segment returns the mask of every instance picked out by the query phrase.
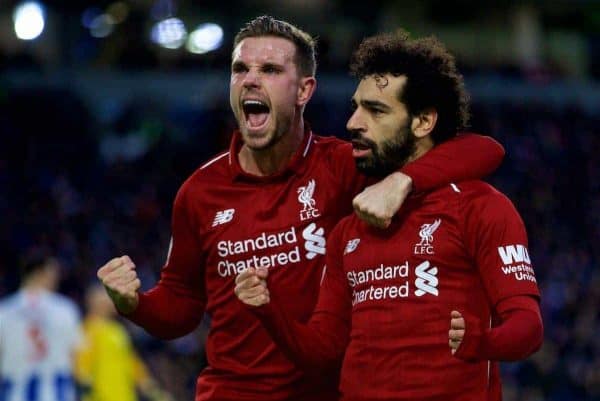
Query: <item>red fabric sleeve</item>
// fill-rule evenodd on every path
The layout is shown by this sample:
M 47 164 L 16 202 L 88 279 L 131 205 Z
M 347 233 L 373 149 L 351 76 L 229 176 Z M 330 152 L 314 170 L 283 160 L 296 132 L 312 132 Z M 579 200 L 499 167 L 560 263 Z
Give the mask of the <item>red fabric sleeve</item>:
M 290 319 L 280 307 L 278 300 L 284 295 L 270 289 L 271 300 L 269 304 L 256 308 L 249 307 L 261 321 L 263 325 L 280 348 L 288 357 L 307 372 L 322 371 L 338 368 L 347 345 L 349 337 L 351 318 L 351 294 L 342 268 L 342 248 L 340 240 L 340 226 L 338 225 L 329 236 L 326 255 L 326 264 L 317 304 L 309 322 L 305 323 Z
M 540 348 L 543 340 L 543 326 L 538 300 L 530 296 L 521 295 L 504 299 L 496 306 L 496 312 L 500 319 L 500 324 L 495 327 L 481 330 L 478 322 L 466 318 L 465 333 L 463 340 L 454 355 L 458 358 L 468 361 L 492 360 L 499 361 L 514 361 L 526 358 Z
M 413 179 L 413 192 L 429 191 L 450 183 L 473 179 L 479 179 L 495 171 L 501 163 L 505 154 L 504 148 L 496 141 L 490 137 L 469 133 L 463 133 L 436 146 L 419 158 L 403 167 L 400 171 Z
M 510 200 L 492 187 L 482 182 L 479 187 L 475 187 L 462 197 L 461 208 L 463 215 L 463 230 L 465 245 L 474 261 L 491 305 L 496 305 L 505 298 L 518 295 L 530 295 L 536 298 L 540 297 L 534 270 L 529 256 L 527 234 L 523 221 Z M 459 191 L 462 185 L 458 184 Z
M 206 303 L 204 288 L 201 249 L 191 224 L 192 220 L 188 216 L 185 184 L 177 195 L 174 204 L 172 222 L 172 238 L 167 261 L 161 272 L 160 280 L 154 288 L 140 295 L 139 300 L 139 305 L 133 313 L 125 317 L 142 327 L 151 334 L 162 339 L 173 339 L 184 335 L 192 331 L 201 321 Z

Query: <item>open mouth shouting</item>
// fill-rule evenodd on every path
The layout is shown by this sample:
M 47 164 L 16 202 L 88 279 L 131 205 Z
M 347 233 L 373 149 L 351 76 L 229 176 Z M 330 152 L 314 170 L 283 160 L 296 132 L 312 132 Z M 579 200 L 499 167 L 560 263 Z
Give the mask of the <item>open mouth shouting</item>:
M 242 101 L 242 109 L 244 114 L 246 126 L 248 129 L 249 133 L 259 133 L 264 130 L 268 123 L 270 118 L 270 108 L 268 104 L 261 100 L 257 99 L 246 99 Z

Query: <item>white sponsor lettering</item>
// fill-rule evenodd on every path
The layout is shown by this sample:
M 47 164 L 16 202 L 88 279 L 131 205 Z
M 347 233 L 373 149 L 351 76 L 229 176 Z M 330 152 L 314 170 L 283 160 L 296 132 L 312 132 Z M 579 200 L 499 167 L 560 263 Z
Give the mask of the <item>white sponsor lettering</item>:
M 409 296 L 409 281 L 405 279 L 409 276 L 409 268 L 408 261 L 403 264 L 387 266 L 383 264 L 377 267 L 356 271 L 351 271 L 347 272 L 347 279 L 351 287 L 361 286 L 362 287 L 366 284 L 373 282 L 385 280 L 396 280 L 401 282 L 395 284 L 381 287 L 372 284 L 367 288 L 359 290 L 355 289 L 352 293 L 352 305 L 354 306 L 366 301 L 373 300 L 392 299 Z
M 350 287 L 356 288 L 352 291 L 353 306 L 369 300 L 376 300 L 400 298 L 405 298 L 410 296 L 410 282 L 409 276 L 410 268 L 407 260 L 404 264 L 387 266 L 383 264 L 374 268 L 361 269 L 357 271 L 352 270 L 347 272 L 346 275 Z M 430 294 L 435 296 L 439 296 L 439 281 L 437 276 L 438 272 L 437 267 L 431 266 L 430 261 L 425 261 L 414 268 L 416 278 L 414 281 L 415 288 L 414 295 L 420 297 L 426 294 Z M 386 283 L 383 285 L 376 283 L 382 281 Z
M 513 263 L 520 263 L 524 262 L 530 265 L 531 261 L 527 249 L 524 245 L 516 244 L 517 245 L 499 246 L 498 249 L 499 256 L 500 256 L 504 265 L 509 265 Z
M 382 264 L 376 268 L 361 270 L 357 272 L 353 271 L 349 271 L 347 274 L 347 278 L 351 287 L 355 287 L 356 285 L 363 284 L 373 281 L 388 280 L 400 277 L 408 277 L 409 271 L 408 261 L 401 265 L 385 266 Z
M 258 250 L 263 250 L 269 248 L 273 248 L 281 246 L 285 244 L 293 244 L 297 242 L 295 227 L 292 227 L 290 230 L 282 232 L 271 234 L 262 233 L 258 236 L 254 238 L 237 241 L 219 241 L 217 244 L 218 255 L 222 257 L 250 252 L 254 252 Z
M 218 262 L 217 267 L 218 274 L 223 277 L 226 277 L 236 275 L 251 267 L 257 267 L 270 268 L 287 265 L 291 263 L 296 263 L 300 262 L 300 254 L 299 247 L 297 246 L 288 252 L 281 252 L 269 255 L 259 256 L 254 255 L 249 258 L 232 262 L 228 260 L 222 260 Z
M 502 272 L 506 275 L 514 275 L 514 278 L 519 281 L 525 280 L 528 281 L 537 282 L 535 276 L 534 270 L 531 266 L 527 264 L 521 263 L 522 264 L 501 267 Z
M 531 265 L 531 262 L 527 247 L 520 244 L 513 245 L 510 245 L 498 247 L 498 252 L 504 266 L 501 267 L 502 272 L 506 275 L 513 275 L 514 279 L 518 281 L 530 281 L 536 283 L 535 273 Z
M 368 289 L 357 291 L 353 291 L 352 298 L 352 305 L 355 306 L 360 303 L 370 300 L 374 300 L 391 299 L 408 297 L 409 293 L 409 283 L 407 280 L 404 284 L 381 287 L 376 287 L 372 284 Z

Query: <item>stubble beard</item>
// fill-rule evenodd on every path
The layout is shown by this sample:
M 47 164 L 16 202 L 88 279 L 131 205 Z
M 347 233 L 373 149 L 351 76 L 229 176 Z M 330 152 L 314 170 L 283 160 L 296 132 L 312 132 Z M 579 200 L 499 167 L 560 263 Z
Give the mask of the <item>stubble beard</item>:
M 378 177 L 384 177 L 404 166 L 415 152 L 416 148 L 416 137 L 413 133 L 408 125 L 400 128 L 394 138 L 381 143 L 380 145 L 376 144 L 372 147 L 372 155 L 361 159 L 356 159 L 356 165 L 358 170 L 367 176 Z
M 250 137 L 247 130 L 241 130 L 245 145 L 254 152 L 261 152 L 268 151 L 274 147 L 278 143 L 279 143 L 284 136 L 289 133 L 291 126 L 291 119 L 284 116 L 277 118 L 272 115 L 270 118 L 275 119 L 272 123 L 272 128 L 269 129 L 264 136 L 267 138 L 266 142 L 256 146 L 252 144 L 251 140 L 245 139 Z

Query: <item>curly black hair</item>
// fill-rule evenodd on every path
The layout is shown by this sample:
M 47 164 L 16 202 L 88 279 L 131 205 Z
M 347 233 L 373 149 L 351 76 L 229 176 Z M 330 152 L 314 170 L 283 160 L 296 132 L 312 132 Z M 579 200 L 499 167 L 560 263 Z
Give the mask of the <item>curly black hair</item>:
M 244 39 L 250 37 L 258 37 L 271 36 L 280 37 L 288 40 L 295 44 L 296 50 L 296 64 L 300 72 L 305 76 L 314 76 L 316 72 L 316 40 L 306 32 L 291 24 L 285 21 L 275 19 L 270 16 L 264 15 L 256 18 L 247 23 L 236 35 L 234 39 L 234 49 Z
M 405 86 L 399 95 L 399 100 L 405 104 L 410 115 L 415 115 L 429 108 L 435 108 L 438 114 L 437 122 L 430 136 L 436 144 L 444 141 L 456 135 L 458 131 L 466 127 L 469 119 L 469 98 L 465 89 L 462 75 L 458 72 L 453 55 L 449 53 L 443 44 L 433 36 L 415 39 L 411 39 L 407 31 L 399 30 L 397 32 L 381 34 L 364 39 L 353 55 L 350 67 L 352 74 L 361 80 L 368 76 L 390 74 L 394 76 L 406 75 L 407 79 Z

